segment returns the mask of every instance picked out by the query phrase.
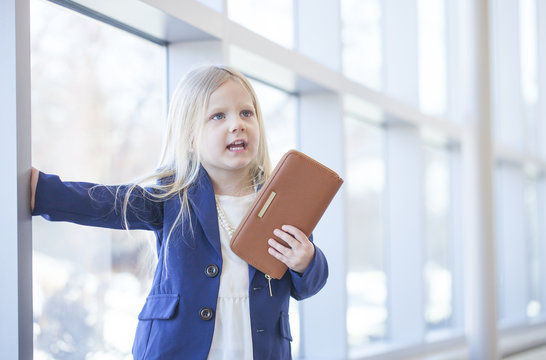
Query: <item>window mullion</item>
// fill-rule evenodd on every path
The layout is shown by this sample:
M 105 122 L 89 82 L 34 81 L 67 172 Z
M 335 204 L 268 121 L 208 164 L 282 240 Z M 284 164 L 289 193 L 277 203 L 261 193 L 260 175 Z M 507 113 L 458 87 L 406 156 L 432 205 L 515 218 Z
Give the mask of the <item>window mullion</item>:
M 31 225 L 29 209 L 29 188 L 31 159 L 30 102 L 30 26 L 28 1 L 7 0 L 0 3 L 0 21 L 3 30 L 0 34 L 0 52 L 2 56 L 2 66 L 0 66 L 0 101 L 3 114 L 3 129 L 0 133 L 0 148 L 2 155 L 2 175 L 0 183 L 3 190 L 0 199 L 0 216 L 3 233 L 2 250 L 0 254 L 0 284 L 2 284 L 2 295 L 0 299 L 0 345 L 3 357 L 11 359 L 31 359 L 33 355 L 32 266 L 32 256 Z

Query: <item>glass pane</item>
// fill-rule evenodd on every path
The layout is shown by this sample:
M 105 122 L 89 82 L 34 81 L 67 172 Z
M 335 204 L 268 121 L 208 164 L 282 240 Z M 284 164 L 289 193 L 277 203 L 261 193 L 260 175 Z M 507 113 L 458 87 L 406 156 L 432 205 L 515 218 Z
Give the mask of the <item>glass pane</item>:
M 498 279 L 497 283 L 498 319 L 501 327 L 518 325 L 526 321 L 530 298 L 530 281 L 529 264 L 531 260 L 528 236 L 527 221 L 526 217 L 528 209 L 526 202 L 526 176 L 522 167 L 511 162 L 498 162 L 495 171 L 495 234 L 497 258 L 496 267 Z
M 261 105 L 263 115 L 266 129 L 267 140 L 270 154 L 272 166 L 275 166 L 280 159 L 288 150 L 297 148 L 296 118 L 297 114 L 297 97 L 288 93 L 257 81 L 251 81 Z
M 453 311 L 452 307 L 453 301 L 453 283 L 451 269 L 452 261 L 450 247 L 450 177 L 449 152 L 443 148 L 427 146 L 425 150 L 425 265 L 424 269 L 425 289 L 425 321 L 427 330 L 434 330 L 450 326 Z
M 525 143 L 528 151 L 538 153 L 540 131 L 538 103 L 538 62 L 537 23 L 536 0 L 522 0 L 519 2 L 520 8 L 520 38 L 519 36 L 521 57 L 520 65 L 521 69 L 521 87 L 523 102 L 524 117 L 523 126 L 525 127 L 524 132 L 526 139 Z
M 383 199 L 384 193 L 385 171 L 383 159 L 383 134 L 380 128 L 349 117 L 345 119 L 346 159 L 346 177 L 345 181 L 347 221 L 347 320 L 348 342 L 351 349 L 385 337 L 387 316 L 387 286 L 384 259 Z
M 544 304 L 542 300 L 542 294 L 544 290 L 544 276 L 542 272 L 544 260 L 541 255 L 544 254 L 543 245 L 540 239 L 540 231 L 539 227 L 541 215 L 539 204 L 539 181 L 533 177 L 528 177 L 525 189 L 525 209 L 526 231 L 529 249 L 528 250 L 529 258 L 528 265 L 530 296 L 526 311 L 529 318 L 534 318 L 544 313 Z
M 360 82 L 365 85 L 378 90 L 381 88 L 381 72 L 382 58 L 381 35 L 381 8 L 379 0 L 341 0 L 340 4 L 341 8 L 342 26 L 342 55 L 343 73 L 348 77 L 355 81 Z
M 32 92 L 32 148 L 33 165 L 42 171 L 59 174 L 65 180 L 75 179 L 106 183 L 126 182 L 155 168 L 159 155 L 165 109 L 165 49 L 122 31 L 45 1 L 31 0 Z M 34 359 L 129 359 L 138 316 L 149 288 L 154 261 L 147 233 L 118 231 L 78 226 L 72 224 L 47 222 L 41 218 L 33 218 Z
M 418 37 L 419 47 L 418 51 L 419 57 L 419 98 L 420 106 L 423 112 L 436 115 L 441 115 L 445 113 L 446 109 L 446 33 L 445 25 L 446 23 L 445 8 L 444 10 L 445 3 L 441 0 L 418 0 Z
M 230 19 L 267 38 L 285 47 L 290 48 L 294 48 L 294 17 L 293 0 L 278 0 L 274 1 L 264 0 L 227 0 L 228 15 Z
M 537 54 L 537 19 L 536 4 L 535 0 L 520 0 L 520 37 L 521 65 L 522 79 L 521 84 L 524 102 L 529 104 L 536 103 L 538 96 L 538 76 L 537 63 L 538 59 Z

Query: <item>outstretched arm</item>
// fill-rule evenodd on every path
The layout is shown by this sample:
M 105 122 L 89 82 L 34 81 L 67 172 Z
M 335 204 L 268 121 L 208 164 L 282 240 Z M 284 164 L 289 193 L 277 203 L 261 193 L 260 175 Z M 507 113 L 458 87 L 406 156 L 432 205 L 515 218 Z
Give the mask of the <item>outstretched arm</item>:
M 65 221 L 85 225 L 119 229 L 125 228 L 155 230 L 161 229 L 163 221 L 163 203 L 155 198 L 150 190 L 137 186 L 133 188 L 131 185 L 102 185 L 84 182 L 64 182 L 57 176 L 38 172 L 37 181 L 31 179 L 32 186 L 31 205 L 33 215 L 40 215 L 51 221 Z

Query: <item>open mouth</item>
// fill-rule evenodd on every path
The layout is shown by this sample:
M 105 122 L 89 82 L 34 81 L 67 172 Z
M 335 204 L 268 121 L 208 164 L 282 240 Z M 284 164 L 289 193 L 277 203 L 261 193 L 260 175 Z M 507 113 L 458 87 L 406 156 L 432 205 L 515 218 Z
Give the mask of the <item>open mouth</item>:
M 247 148 L 247 144 L 246 141 L 242 140 L 236 140 L 228 145 L 227 148 L 228 150 L 233 151 L 238 151 L 243 150 Z

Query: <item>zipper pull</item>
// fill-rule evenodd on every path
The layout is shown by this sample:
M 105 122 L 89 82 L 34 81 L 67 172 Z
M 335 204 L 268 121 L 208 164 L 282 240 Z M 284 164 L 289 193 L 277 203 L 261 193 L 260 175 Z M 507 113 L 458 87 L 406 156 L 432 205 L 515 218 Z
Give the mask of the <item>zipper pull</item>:
M 271 278 L 272 280 L 271 276 L 270 276 L 267 274 L 265 274 L 265 278 L 268 280 L 269 288 L 270 295 L 271 297 L 273 296 L 272 292 L 271 283 Z

